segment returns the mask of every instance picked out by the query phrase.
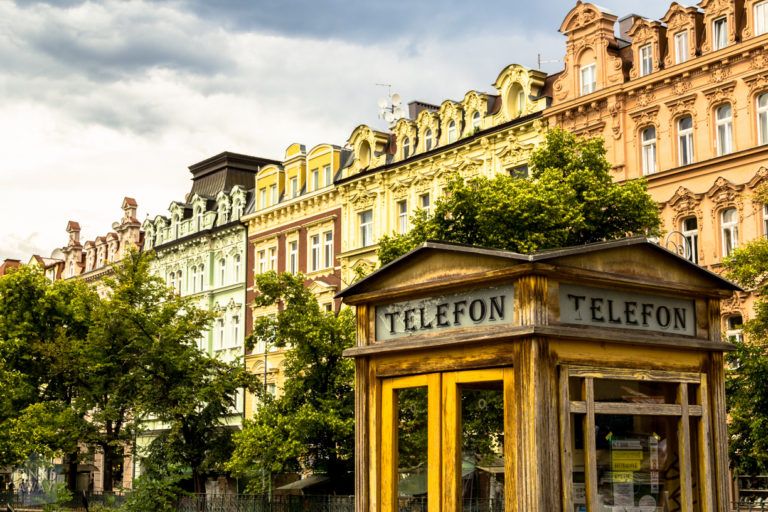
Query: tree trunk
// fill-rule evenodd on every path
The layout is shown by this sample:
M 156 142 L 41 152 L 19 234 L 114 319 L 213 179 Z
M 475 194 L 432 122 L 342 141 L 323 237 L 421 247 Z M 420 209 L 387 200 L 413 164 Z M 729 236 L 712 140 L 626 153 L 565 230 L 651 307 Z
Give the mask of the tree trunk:
M 65 460 L 67 461 L 66 485 L 68 490 L 73 493 L 76 493 L 77 489 L 78 461 L 79 456 L 79 452 L 75 451 L 67 455 Z
M 103 459 L 103 464 L 102 473 L 103 477 L 102 484 L 102 489 L 104 493 L 109 493 L 113 491 L 113 470 L 115 454 L 114 448 L 110 444 L 106 443 L 102 445 Z

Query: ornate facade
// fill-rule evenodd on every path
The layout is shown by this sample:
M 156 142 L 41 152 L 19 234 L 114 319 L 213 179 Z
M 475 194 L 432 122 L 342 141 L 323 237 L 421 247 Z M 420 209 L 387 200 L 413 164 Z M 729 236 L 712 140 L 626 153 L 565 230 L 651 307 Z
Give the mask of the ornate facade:
M 565 69 L 551 78 L 552 104 L 543 114 L 549 126 L 558 126 L 584 134 L 604 137 L 616 181 L 646 177 L 650 193 L 659 204 L 666 235 L 661 243 L 711 270 L 719 270 L 722 259 L 736 247 L 754 238 L 768 235 L 768 208 L 753 199 L 755 190 L 765 180 L 768 134 L 768 2 L 751 0 L 703 0 L 695 7 L 685 7 L 673 2 L 661 21 L 632 15 L 621 19 L 593 4 L 578 2 L 559 28 L 566 37 Z M 731 331 L 750 316 L 752 297 L 742 294 L 722 305 L 724 328 Z
M 251 305 L 254 295 L 254 275 L 269 271 L 300 273 L 306 276 L 308 285 L 316 295 L 320 304 L 330 311 L 337 311 L 339 303 L 333 296 L 341 289 L 341 275 L 337 257 L 341 246 L 341 206 L 338 192 L 334 185 L 334 178 L 349 152 L 331 144 L 320 144 L 307 152 L 303 145 L 295 143 L 287 148 L 283 162 L 263 167 L 256 178 L 254 197 L 243 220 L 248 225 L 248 268 L 253 270 L 247 276 L 247 303 Z M 257 340 L 253 349 L 246 357 L 246 366 L 255 374 L 263 377 L 269 391 L 276 394 L 286 378 L 283 370 L 284 350 L 270 346 L 266 340 Z M 276 313 L 274 308 L 254 308 L 246 312 L 248 333 L 255 317 Z M 257 406 L 256 397 L 248 396 L 245 405 L 246 417 L 250 417 Z
M 378 239 L 385 234 L 407 232 L 409 219 L 418 209 L 428 210 L 444 189 L 448 178 L 455 173 L 467 178 L 505 173 L 527 174 L 527 162 L 530 152 L 543 138 L 545 127 L 539 116 L 548 103 L 545 94 L 546 74 L 511 64 L 501 72 L 495 82 L 493 94 L 470 91 L 459 101 L 445 100 L 439 106 L 416 102 L 410 104 L 410 117 L 398 121 L 390 132 L 381 132 L 364 125 L 358 126 L 350 136 L 347 145 L 353 156 L 341 170 L 336 184 L 342 206 L 342 242 L 340 258 L 342 281 L 348 286 L 358 275 L 369 273 L 377 266 L 376 252 Z

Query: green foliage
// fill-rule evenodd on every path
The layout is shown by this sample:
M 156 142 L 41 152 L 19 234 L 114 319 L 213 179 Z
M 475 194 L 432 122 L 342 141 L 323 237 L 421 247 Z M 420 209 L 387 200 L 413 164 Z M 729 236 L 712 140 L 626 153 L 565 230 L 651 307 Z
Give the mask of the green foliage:
M 739 474 L 761 474 L 768 471 L 768 299 L 768 280 L 768 239 L 760 238 L 736 250 L 723 262 L 728 277 L 739 283 L 744 288 L 754 290 L 759 297 L 754 306 L 754 317 L 744 325 L 746 341 L 731 340 L 736 346 L 736 350 L 728 355 L 730 369 L 727 374 L 727 400 L 728 404 L 731 464 Z
M 144 474 L 134 481 L 133 488 L 119 510 L 126 512 L 146 511 L 161 512 L 175 512 L 177 508 L 177 501 L 184 493 L 181 483 L 186 477 L 183 473 L 176 471 L 169 471 L 164 474 L 150 476 Z
M 504 249 L 525 253 L 551 248 L 589 243 L 618 238 L 633 234 L 658 235 L 660 225 L 657 207 L 647 191 L 646 183 L 640 179 L 616 185 L 612 180 L 603 141 L 599 139 L 585 139 L 556 128 L 548 133 L 546 140 L 533 154 L 530 160 L 532 179 L 500 175 L 493 178 L 480 177 L 467 181 L 458 176 L 449 181 L 443 196 L 436 201 L 433 216 L 418 214 L 412 221 L 413 229 L 408 233 L 385 236 L 380 240 L 378 256 L 382 266 L 429 239 Z
M 254 338 L 265 340 L 273 346 L 287 348 L 284 366 L 287 379 L 280 397 L 271 399 L 261 390 L 263 400 L 254 418 L 246 422 L 243 430 L 235 435 L 235 450 L 227 467 L 237 475 L 250 478 L 249 492 L 263 492 L 264 472 L 271 474 L 307 468 L 318 474 L 327 474 L 343 479 L 351 473 L 353 464 L 354 420 L 353 363 L 342 357 L 342 351 L 353 345 L 355 337 L 355 322 L 353 313 L 346 309 L 337 314 L 323 311 L 314 296 L 304 285 L 303 277 L 269 272 L 256 277 L 256 286 L 260 293 L 255 302 L 256 306 L 282 305 L 277 315 L 261 317 L 255 322 Z

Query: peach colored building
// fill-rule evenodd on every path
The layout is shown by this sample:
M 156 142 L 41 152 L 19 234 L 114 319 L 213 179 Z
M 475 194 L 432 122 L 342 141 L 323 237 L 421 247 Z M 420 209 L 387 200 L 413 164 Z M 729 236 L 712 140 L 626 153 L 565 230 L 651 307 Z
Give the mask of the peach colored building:
M 710 270 L 719 271 L 723 257 L 751 239 L 768 235 L 768 206 L 753 200 L 754 192 L 768 175 L 768 50 L 768 2 L 764 0 L 703 0 L 697 6 L 685 7 L 673 2 L 661 21 L 631 15 L 621 18 L 593 4 L 578 1 L 559 28 L 567 39 L 563 71 L 547 79 L 552 101 L 544 116 L 550 126 L 560 126 L 579 134 L 604 137 L 616 181 L 646 177 L 652 197 L 659 203 L 665 235 L 661 243 Z M 733 330 L 751 315 L 752 297 L 744 292 L 723 303 L 723 329 Z

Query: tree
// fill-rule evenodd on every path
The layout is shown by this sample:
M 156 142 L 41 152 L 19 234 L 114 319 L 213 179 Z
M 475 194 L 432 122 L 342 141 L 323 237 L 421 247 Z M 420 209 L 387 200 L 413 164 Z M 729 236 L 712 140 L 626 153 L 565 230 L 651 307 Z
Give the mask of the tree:
M 337 314 L 322 310 L 313 294 L 305 287 L 303 277 L 269 272 L 255 278 L 259 294 L 255 300 L 256 306 L 280 305 L 276 316 L 262 316 L 255 322 L 253 338 L 270 340 L 275 346 L 287 349 L 284 368 L 287 376 L 281 396 L 273 399 L 262 389 L 262 402 L 254 418 L 246 422 L 242 431 L 235 434 L 235 449 L 228 466 L 237 475 L 251 478 L 248 489 L 253 492 L 264 492 L 264 473 L 278 473 L 308 469 L 317 474 L 327 474 L 338 482 L 350 480 L 353 468 L 354 424 L 354 394 L 353 387 L 354 367 L 351 360 L 342 357 L 343 350 L 353 345 L 355 337 L 355 320 L 351 310 L 345 309 Z
M 448 241 L 510 250 L 525 253 L 544 249 L 588 243 L 623 237 L 632 234 L 659 235 L 660 225 L 657 206 L 647 192 L 646 183 L 641 179 L 619 184 L 613 182 L 602 139 L 585 139 L 558 128 L 548 132 L 545 142 L 531 155 L 530 164 L 533 173 L 530 179 L 501 175 L 491 178 L 480 177 L 467 181 L 458 176 L 450 180 L 442 197 L 435 202 L 434 215 L 428 217 L 422 212 L 413 217 L 413 230 L 405 234 L 387 235 L 380 240 L 378 256 L 382 266 L 429 239 Z
M 42 454 L 47 456 L 66 455 L 70 470 L 68 481 L 70 488 L 74 488 L 78 455 L 78 442 L 92 430 L 78 402 L 78 395 L 86 362 L 82 359 L 82 349 L 88 336 L 93 314 L 99 299 L 95 292 L 82 282 L 74 281 L 49 282 L 38 267 L 26 266 L 0 278 L 0 387 L 3 391 L 0 395 L 0 466 L 16 466 L 34 454 Z
M 767 298 L 768 288 L 768 239 L 759 238 L 736 250 L 723 262 L 728 276 L 746 289 L 752 290 L 758 297 L 754 307 L 754 317 L 744 324 L 745 340 L 730 339 L 737 349 L 729 355 L 729 368 L 726 384 L 728 413 L 730 419 L 729 426 L 731 463 L 738 473 L 749 475 L 764 474 L 768 469 L 768 302 Z

